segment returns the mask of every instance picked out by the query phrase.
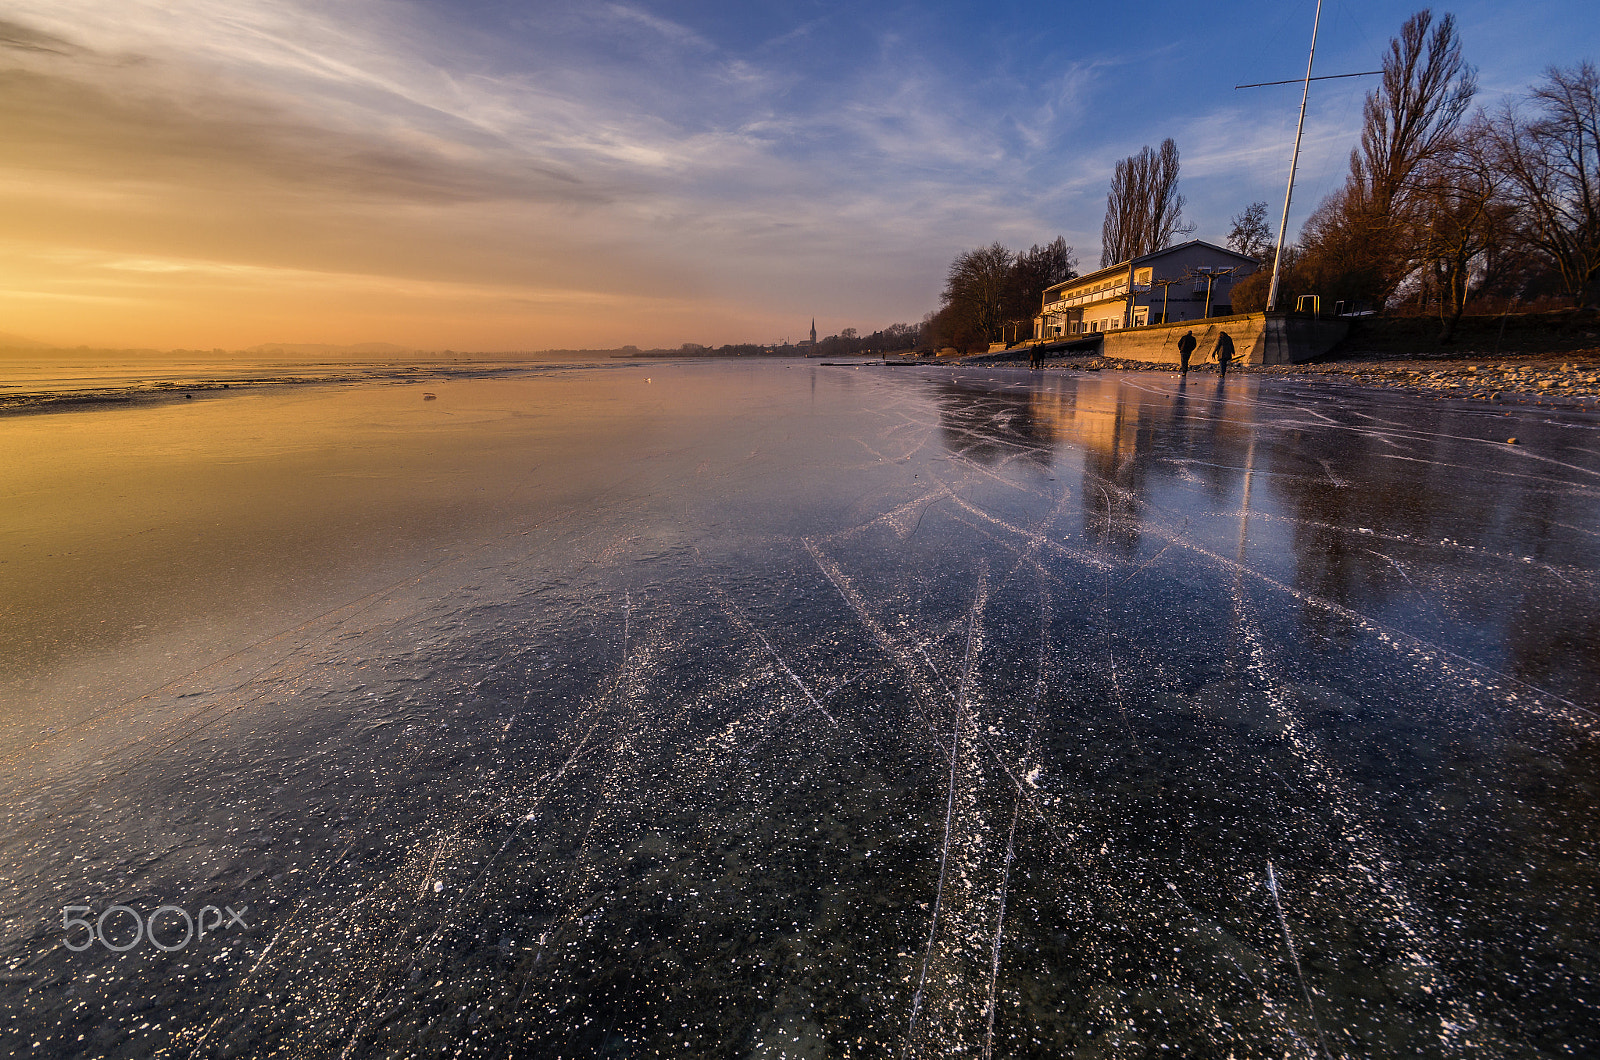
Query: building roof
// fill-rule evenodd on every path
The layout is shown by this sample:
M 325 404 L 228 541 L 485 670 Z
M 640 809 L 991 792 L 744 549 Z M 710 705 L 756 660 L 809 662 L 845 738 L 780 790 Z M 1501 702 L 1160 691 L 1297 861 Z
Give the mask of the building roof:
M 1199 239 L 1178 244 L 1118 263 L 1049 287 L 1046 291 L 1058 290 L 1104 280 L 1133 267 L 1188 248 L 1199 246 L 1242 262 L 1260 264 L 1257 259 Z

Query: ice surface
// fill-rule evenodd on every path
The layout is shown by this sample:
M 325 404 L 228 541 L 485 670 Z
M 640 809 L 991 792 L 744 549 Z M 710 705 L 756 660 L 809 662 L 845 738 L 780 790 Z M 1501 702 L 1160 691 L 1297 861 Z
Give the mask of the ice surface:
M 1516 413 L 1259 376 L 1182 384 L 1165 375 L 833 368 L 784 362 L 628 366 L 432 384 L 299 389 L 170 406 L 0 420 L 20 470 L 7 487 L 0 835 L 6 1055 L 93 1056 L 1569 1056 L 1600 1050 L 1595 797 L 1600 788 L 1600 420 L 1579 414 Z M 177 951 L 66 949 L 61 907 L 250 905 L 249 931 L 219 932 Z

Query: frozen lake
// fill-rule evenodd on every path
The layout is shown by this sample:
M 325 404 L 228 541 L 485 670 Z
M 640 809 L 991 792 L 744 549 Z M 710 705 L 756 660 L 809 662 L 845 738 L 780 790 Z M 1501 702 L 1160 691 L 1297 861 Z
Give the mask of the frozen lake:
M 0 535 L 0 1054 L 21 1056 L 1054 1057 L 1575 1056 L 1600 1052 L 1600 418 L 1433 401 L 1280 378 L 1058 373 L 713 362 L 541 369 L 495 378 L 238 392 L 168 405 L 3 418 Z

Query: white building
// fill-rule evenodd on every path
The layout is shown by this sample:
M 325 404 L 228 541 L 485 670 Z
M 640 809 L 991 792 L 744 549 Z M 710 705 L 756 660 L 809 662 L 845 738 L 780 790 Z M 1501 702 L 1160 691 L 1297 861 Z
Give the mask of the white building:
M 1183 321 L 1232 313 L 1231 294 L 1233 283 L 1256 270 L 1257 260 L 1201 240 L 1193 240 L 1099 270 L 1044 290 L 1040 315 L 1035 318 L 1034 338 L 1047 339 L 1153 324 Z

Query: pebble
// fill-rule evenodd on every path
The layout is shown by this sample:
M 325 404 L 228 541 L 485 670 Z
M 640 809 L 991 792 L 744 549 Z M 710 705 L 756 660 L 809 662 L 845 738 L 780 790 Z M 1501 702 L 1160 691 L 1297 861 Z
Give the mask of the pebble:
M 1538 354 L 1520 354 L 1493 361 L 1478 359 L 1466 364 L 1458 357 L 1433 360 L 1346 360 L 1298 365 L 1252 366 L 1235 364 L 1233 372 L 1295 376 L 1333 376 L 1366 387 L 1431 392 L 1434 396 L 1504 403 L 1530 403 L 1586 409 L 1600 408 L 1600 349 L 1580 351 L 1582 359 L 1556 362 Z M 1125 361 L 1096 357 L 1066 358 L 1048 362 L 1046 368 L 1092 372 L 1108 369 L 1130 371 L 1176 371 L 1176 364 Z M 1193 366 L 1190 372 L 1215 373 L 1214 363 Z

